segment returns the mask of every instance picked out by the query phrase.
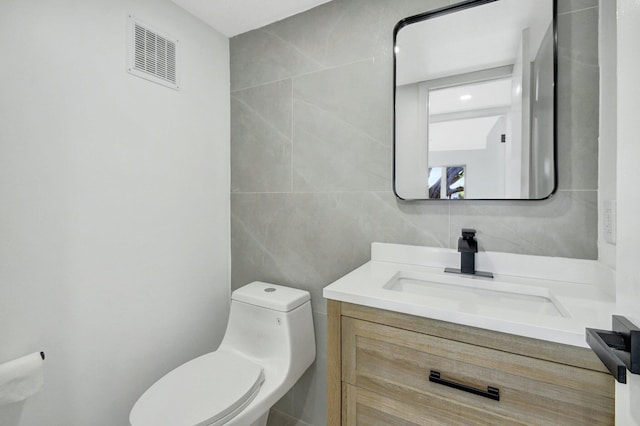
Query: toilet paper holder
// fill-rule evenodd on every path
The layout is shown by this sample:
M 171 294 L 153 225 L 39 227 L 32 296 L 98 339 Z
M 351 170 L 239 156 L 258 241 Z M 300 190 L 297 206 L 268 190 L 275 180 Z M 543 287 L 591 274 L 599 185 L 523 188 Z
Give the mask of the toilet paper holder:
M 640 374 L 640 328 L 637 327 L 626 318 L 622 316 L 612 315 L 612 331 L 586 328 L 586 341 L 591 348 L 617 381 L 623 384 L 627 382 L 626 377 L 627 368 L 632 374 Z

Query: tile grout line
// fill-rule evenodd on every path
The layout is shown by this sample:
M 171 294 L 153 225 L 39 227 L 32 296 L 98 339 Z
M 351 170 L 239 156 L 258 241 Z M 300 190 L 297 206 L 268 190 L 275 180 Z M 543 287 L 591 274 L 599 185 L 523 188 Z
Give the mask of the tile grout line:
M 296 191 L 295 194 L 350 194 L 366 192 L 388 194 L 393 194 L 393 190 L 354 189 L 356 190 L 337 190 L 315 191 Z M 468 203 L 471 202 L 495 202 L 498 204 L 504 201 L 511 202 L 529 202 L 544 201 L 545 199 L 540 200 L 532 199 L 506 199 L 498 200 L 476 199 L 467 199 L 460 202 Z M 288 194 L 291 192 L 285 191 L 232 191 L 231 194 Z M 564 192 L 598 192 L 598 189 L 574 189 L 568 188 L 566 189 L 557 189 L 555 193 Z M 414 201 L 421 201 L 435 204 L 442 203 L 447 203 L 450 209 L 452 204 L 452 200 L 436 200 L 423 199 Z
M 386 193 L 391 194 L 394 192 L 390 190 L 388 191 L 373 190 L 362 189 L 358 190 L 339 190 L 317 191 L 297 191 L 292 194 L 354 194 L 371 192 L 374 193 Z M 278 194 L 291 194 L 291 192 L 285 191 L 234 191 L 230 193 L 233 195 L 245 195 Z M 436 203 L 441 201 L 433 201 Z
M 377 55 L 379 56 L 374 55 L 369 57 L 348 62 L 336 65 L 329 66 L 311 71 L 293 75 L 288 76 L 274 80 L 239 88 L 237 89 L 232 89 L 231 93 L 252 89 L 266 85 L 272 84 L 284 81 L 289 79 L 294 80 L 292 79 L 303 77 L 322 72 L 336 69 L 360 63 L 369 62 L 375 62 L 377 56 L 384 59 L 385 55 Z
M 591 6 L 579 9 L 572 10 L 561 12 L 556 15 L 561 16 L 563 16 L 568 15 L 573 13 L 577 13 L 585 11 L 592 9 L 598 9 L 599 6 L 595 5 L 597 6 Z

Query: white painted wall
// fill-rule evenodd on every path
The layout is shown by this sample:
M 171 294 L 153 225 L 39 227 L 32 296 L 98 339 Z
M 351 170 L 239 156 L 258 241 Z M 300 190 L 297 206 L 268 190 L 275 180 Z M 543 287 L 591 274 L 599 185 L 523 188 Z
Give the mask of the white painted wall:
M 638 241 L 640 237 L 640 169 L 637 162 L 640 157 L 640 144 L 638 140 L 640 133 L 640 122 L 637 117 L 640 112 L 640 87 L 637 83 L 638 69 L 640 69 L 640 54 L 636 43 L 640 38 L 640 3 L 636 0 L 618 0 L 617 21 L 618 50 L 617 55 L 617 107 L 618 116 L 617 125 L 618 144 L 617 149 L 617 196 L 618 228 L 616 254 L 617 286 L 617 303 L 621 314 L 626 315 L 635 325 L 640 325 L 640 269 L 638 269 Z M 616 384 L 616 424 L 625 426 L 640 425 L 640 375 L 628 374 L 628 385 Z
M 228 312 L 229 280 L 229 75 L 228 40 L 168 0 L 4 0 L 0 2 L 0 49 L 3 53 L 0 80 L 0 363 L 40 349 L 46 351 L 44 391 L 24 403 L 0 409 L 0 423 L 4 426 L 110 426 L 127 424 L 128 412 L 139 395 L 160 376 L 186 360 L 216 348 L 224 332 Z M 128 13 L 180 39 L 181 91 L 174 91 L 125 73 L 127 17 Z
M 403 141 L 395 146 L 395 175 L 394 188 L 398 197 L 405 199 L 421 199 L 428 198 L 428 162 L 427 121 L 423 118 L 428 116 L 426 97 L 427 89 L 416 84 L 411 84 L 396 87 L 396 116 L 395 135 L 396 141 Z
M 505 166 L 504 170 L 505 198 L 528 198 L 529 162 L 530 130 L 529 119 L 523 119 L 530 116 L 530 65 L 529 30 L 524 28 L 513 67 L 511 108 L 508 115 L 506 133 L 508 142 L 505 146 Z M 522 157 L 524 151 L 526 158 Z
M 503 198 L 505 194 L 505 143 L 500 143 L 500 135 L 505 132 L 506 125 L 504 116 L 496 121 L 496 124 L 486 137 L 486 148 L 481 150 L 469 150 L 437 151 L 429 153 L 429 167 L 433 167 L 457 165 L 465 165 L 465 198 L 471 198 L 482 199 Z
M 491 134 L 487 137 L 486 150 L 467 150 L 429 151 L 429 144 L 425 143 L 428 137 L 427 100 L 428 86 L 417 84 L 411 84 L 396 87 L 396 124 L 395 128 L 396 140 L 402 140 L 401 144 L 396 145 L 395 166 L 395 188 L 399 197 L 406 199 L 428 199 L 428 189 L 427 180 L 429 167 L 460 165 L 466 165 L 465 196 L 469 198 L 503 198 L 505 194 L 504 184 L 505 172 L 505 144 L 500 143 L 500 134 L 505 132 L 506 124 L 503 119 L 499 120 L 500 125 L 493 129 Z M 459 134 L 468 134 L 472 131 L 462 129 Z M 458 127 L 462 125 L 458 122 Z

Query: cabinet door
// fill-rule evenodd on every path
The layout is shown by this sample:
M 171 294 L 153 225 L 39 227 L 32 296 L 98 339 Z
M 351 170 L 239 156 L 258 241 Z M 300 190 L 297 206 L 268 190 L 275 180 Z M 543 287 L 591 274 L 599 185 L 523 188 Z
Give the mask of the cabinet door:
M 613 425 L 613 385 L 611 377 L 603 373 L 546 361 L 369 322 L 343 317 L 342 326 L 342 343 L 343 381 L 387 398 L 407 404 L 406 414 L 412 412 L 410 407 L 422 407 L 421 413 L 429 413 L 427 423 L 416 422 L 416 418 L 399 417 L 417 424 L 431 424 L 432 419 L 461 416 L 460 423 L 452 422 L 447 424 L 480 424 L 491 415 L 512 419 L 509 423 L 519 422 L 538 425 Z M 488 387 L 499 388 L 499 401 L 467 391 L 471 389 L 488 393 Z M 440 372 L 444 380 L 459 387 L 454 387 L 430 380 L 430 372 Z M 490 424 L 501 424 L 493 420 Z

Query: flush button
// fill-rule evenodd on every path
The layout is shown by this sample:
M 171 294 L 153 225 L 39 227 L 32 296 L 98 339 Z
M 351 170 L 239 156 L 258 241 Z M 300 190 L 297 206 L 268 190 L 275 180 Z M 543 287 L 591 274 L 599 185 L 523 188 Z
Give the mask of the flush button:
M 268 293 L 274 292 L 277 290 L 274 288 L 267 288 L 263 290 Z

